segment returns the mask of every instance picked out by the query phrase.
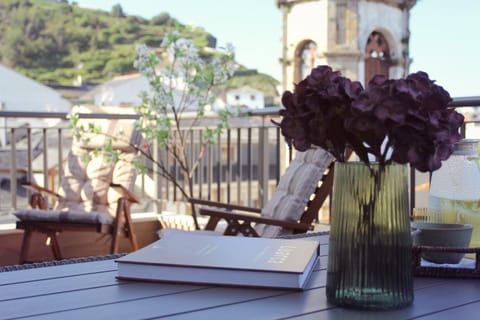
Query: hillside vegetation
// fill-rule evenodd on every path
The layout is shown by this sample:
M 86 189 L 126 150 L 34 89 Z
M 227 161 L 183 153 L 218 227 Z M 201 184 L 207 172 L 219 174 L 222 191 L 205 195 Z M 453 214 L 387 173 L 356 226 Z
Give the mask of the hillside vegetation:
M 110 12 L 81 8 L 74 1 L 71 5 L 67 1 L 25 0 L 0 0 L 0 62 L 7 66 L 40 82 L 70 85 L 80 76 L 83 81 L 95 84 L 102 83 L 117 75 L 135 72 L 132 62 L 136 59 L 135 44 L 144 43 L 152 47 L 158 47 L 165 33 L 177 29 L 183 37 L 191 38 L 201 51 L 204 59 L 213 54 L 211 50 L 204 51 L 205 47 L 216 47 L 216 38 L 201 27 L 193 28 L 182 24 L 165 12 L 161 12 L 150 19 L 126 15 L 120 5 L 113 6 Z M 239 72 L 230 80 L 228 86 L 248 85 L 265 92 L 267 96 L 275 96 L 275 87 L 279 82 L 268 75 L 244 71 L 248 68 L 241 67 Z

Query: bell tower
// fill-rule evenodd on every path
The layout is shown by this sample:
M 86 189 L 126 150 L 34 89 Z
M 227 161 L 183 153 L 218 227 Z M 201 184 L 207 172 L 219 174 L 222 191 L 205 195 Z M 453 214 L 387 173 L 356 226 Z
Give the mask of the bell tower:
M 282 52 L 280 62 L 282 66 L 282 81 L 284 90 L 293 90 L 293 84 L 297 83 L 306 77 L 314 66 L 321 64 L 329 65 L 335 70 L 341 71 L 343 75 L 352 79 L 361 81 L 365 85 L 375 74 L 383 74 L 390 78 L 399 78 L 405 76 L 408 72 L 410 63 L 409 50 L 409 21 L 410 9 L 416 4 L 416 0 L 276 0 L 277 6 L 282 13 Z

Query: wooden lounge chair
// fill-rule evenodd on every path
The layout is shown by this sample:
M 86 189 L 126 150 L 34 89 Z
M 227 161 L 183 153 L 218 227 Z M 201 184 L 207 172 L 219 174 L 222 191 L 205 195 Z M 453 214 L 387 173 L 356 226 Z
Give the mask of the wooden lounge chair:
M 313 229 L 313 221 L 317 218 L 319 210 L 332 189 L 333 181 L 333 156 L 321 148 L 316 148 L 301 152 L 297 152 L 295 158 L 282 176 L 274 193 L 269 201 L 263 209 L 246 207 L 237 205 L 214 202 L 200 199 L 190 199 L 194 205 L 200 205 L 199 214 L 210 216 L 204 230 L 215 230 L 219 222 L 224 219 L 228 224 L 223 233 L 225 235 L 236 235 L 240 234 L 251 237 L 276 237 L 289 234 L 304 233 Z
M 64 172 L 58 193 L 28 182 L 26 187 L 34 191 L 30 199 L 31 209 L 19 209 L 15 213 L 18 219 L 16 227 L 24 230 L 20 256 L 20 263 L 26 262 L 30 247 L 30 242 L 33 232 L 40 232 L 50 237 L 54 258 L 58 260 L 63 258 L 57 234 L 63 231 L 74 231 L 97 232 L 111 235 L 110 253 L 117 253 L 119 244 L 119 235 L 122 231 L 129 240 L 133 251 L 138 248 L 130 213 L 130 205 L 140 201 L 133 193 L 137 171 L 134 162 L 137 157 L 136 149 L 129 145 L 142 137 L 134 129 L 132 121 L 120 120 L 95 122 L 102 127 L 101 132 L 108 132 L 109 137 L 104 134 L 91 135 L 81 140 L 73 139 L 72 146 L 64 166 Z M 110 135 L 117 136 L 126 133 L 130 139 L 130 143 L 123 140 L 113 141 L 112 149 L 120 151 L 118 161 L 114 162 L 107 156 L 96 149 L 111 140 Z M 54 197 L 54 206 L 50 209 L 47 204 L 47 199 Z

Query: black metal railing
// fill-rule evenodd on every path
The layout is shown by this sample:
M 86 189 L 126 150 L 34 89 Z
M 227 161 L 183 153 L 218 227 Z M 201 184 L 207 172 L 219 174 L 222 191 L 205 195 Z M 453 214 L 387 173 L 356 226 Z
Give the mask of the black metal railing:
M 278 108 L 269 108 L 265 110 L 252 111 L 247 115 L 232 119 L 230 127 L 216 137 L 217 143 L 209 147 L 194 176 L 194 196 L 212 200 L 232 202 L 247 205 L 261 205 L 268 199 L 269 191 L 274 187 L 287 162 L 280 160 L 285 157 L 287 150 L 278 128 L 271 123 L 270 119 L 278 117 Z M 60 182 L 63 160 L 71 145 L 72 134 L 69 128 L 68 113 L 42 113 L 1 111 L 0 116 L 4 125 L 0 129 L 1 142 L 0 157 L 0 178 L 2 182 L 0 193 L 0 211 L 7 212 L 27 205 L 27 191 L 20 186 L 22 180 L 35 181 L 40 184 L 55 189 Z M 145 166 L 153 170 L 139 176 L 137 183 L 145 204 L 137 210 L 146 210 L 161 211 L 163 201 L 184 201 L 171 182 L 154 174 L 156 167 L 145 158 Z M 168 164 L 173 175 L 182 183 L 183 179 L 182 173 L 173 160 L 167 158 L 164 152 L 154 144 L 149 150 L 152 158 Z M 198 144 L 206 127 L 191 128 L 194 139 L 187 143 L 187 151 L 192 162 L 197 156 L 199 151 Z M 127 114 L 99 114 L 90 113 L 78 115 L 84 119 L 135 119 L 137 115 Z M 57 122 L 53 125 L 41 124 L 46 119 Z
M 194 176 L 194 196 L 206 199 L 248 205 L 262 206 L 268 199 L 270 193 L 288 164 L 291 155 L 278 128 L 271 123 L 270 119 L 277 119 L 280 108 L 275 107 L 252 111 L 245 115 L 231 120 L 230 127 L 217 137 L 217 143 L 209 147 Z M 28 193 L 19 184 L 24 180 L 35 180 L 42 185 L 56 188 L 60 182 L 63 160 L 71 142 L 72 134 L 68 126 L 68 113 L 43 113 L 0 111 L 0 163 L 0 212 L 7 213 L 18 207 L 26 206 Z M 143 211 L 147 210 L 159 212 L 163 210 L 163 203 L 180 201 L 184 200 L 171 183 L 154 174 L 145 173 L 139 176 L 137 182 L 144 204 L 136 210 Z M 480 96 L 455 98 L 450 105 L 466 115 L 465 125 L 460 129 L 464 137 L 473 138 L 480 138 L 480 130 L 477 137 L 476 130 L 480 121 Z M 153 159 L 161 159 L 170 164 L 171 172 L 175 174 L 178 180 L 182 182 L 182 174 L 173 160 L 167 159 L 161 149 L 154 145 L 150 151 Z M 136 119 L 136 114 L 101 114 L 90 113 L 79 115 L 85 119 Z M 417 183 L 420 173 L 411 170 L 411 180 L 410 191 L 412 208 L 417 205 L 417 195 L 425 191 L 419 191 Z M 197 140 L 187 143 L 189 156 L 193 159 L 198 151 L 198 142 L 201 138 L 204 127 L 197 127 L 192 129 Z M 45 123 L 46 119 L 57 123 Z M 146 159 L 145 164 L 148 168 L 149 164 Z

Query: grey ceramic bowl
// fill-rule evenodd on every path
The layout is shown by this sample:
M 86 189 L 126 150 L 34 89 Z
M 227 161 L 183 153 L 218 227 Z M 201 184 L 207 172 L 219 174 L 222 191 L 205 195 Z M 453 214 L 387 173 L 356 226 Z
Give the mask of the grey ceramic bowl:
M 415 230 L 412 232 L 413 240 L 413 244 L 417 246 L 452 247 L 463 248 L 469 247 L 472 233 L 472 225 L 468 224 L 453 224 L 435 223 L 417 222 L 412 224 L 412 228 Z M 436 263 L 443 263 L 456 264 L 460 262 L 464 256 L 464 253 L 454 253 L 432 252 L 424 251 L 421 257 L 428 261 Z

